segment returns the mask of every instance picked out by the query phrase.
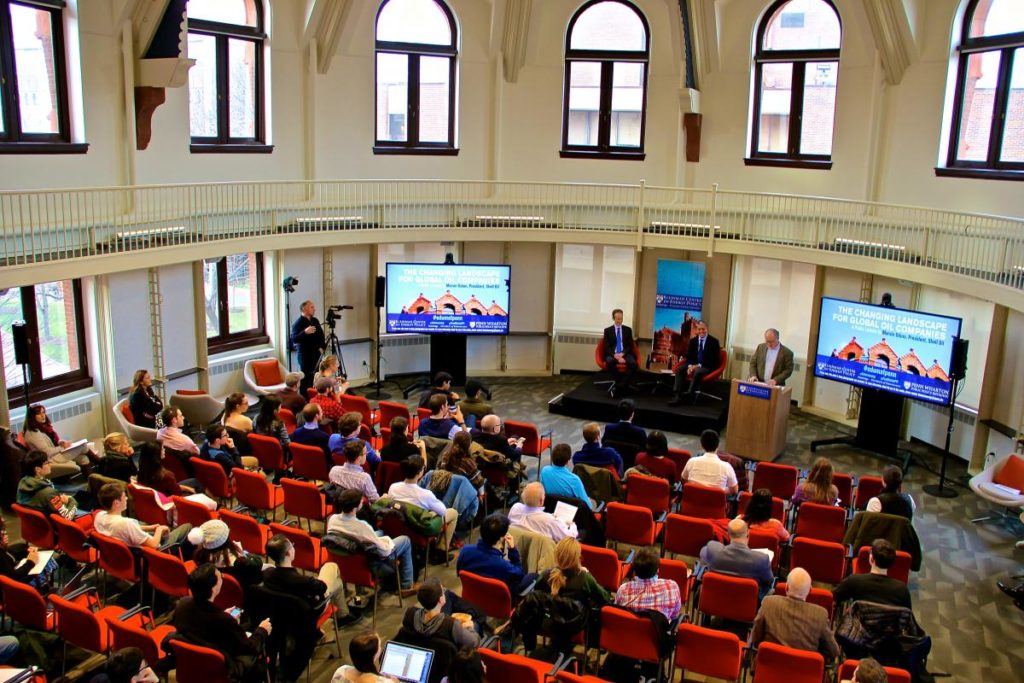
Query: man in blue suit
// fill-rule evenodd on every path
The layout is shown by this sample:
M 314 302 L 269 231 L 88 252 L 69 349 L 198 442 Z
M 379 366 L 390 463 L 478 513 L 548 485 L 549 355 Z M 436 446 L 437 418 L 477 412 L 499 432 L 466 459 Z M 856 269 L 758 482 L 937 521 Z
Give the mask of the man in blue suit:
M 729 521 L 728 528 L 730 539 L 729 546 L 716 541 L 711 541 L 701 550 L 700 559 L 708 570 L 728 572 L 741 577 L 756 579 L 759 585 L 759 591 L 761 598 L 771 589 L 774 579 L 770 557 L 765 553 L 758 550 L 751 550 L 748 545 L 749 532 L 747 523 L 740 518 Z

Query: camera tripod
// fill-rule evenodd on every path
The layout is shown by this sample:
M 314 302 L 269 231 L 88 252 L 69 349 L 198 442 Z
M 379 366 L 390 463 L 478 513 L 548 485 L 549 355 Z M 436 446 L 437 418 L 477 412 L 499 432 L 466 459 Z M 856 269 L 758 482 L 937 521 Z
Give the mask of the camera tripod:
M 327 317 L 323 325 L 325 333 L 325 343 L 324 350 L 318 360 L 318 367 L 328 355 L 334 355 L 338 360 L 338 370 L 337 374 L 347 379 L 348 376 L 341 348 L 341 344 L 335 330 L 337 321 L 341 316 L 340 310 L 351 309 L 350 306 L 335 307 L 333 306 L 328 309 Z

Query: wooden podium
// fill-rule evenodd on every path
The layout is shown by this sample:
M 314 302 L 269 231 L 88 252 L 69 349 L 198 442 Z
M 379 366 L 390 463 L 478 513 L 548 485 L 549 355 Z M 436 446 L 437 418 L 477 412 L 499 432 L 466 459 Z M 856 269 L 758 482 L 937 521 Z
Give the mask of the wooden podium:
M 786 447 L 787 427 L 791 398 L 791 388 L 774 386 L 732 379 L 726 437 L 726 452 L 748 459 L 763 461 L 774 460 Z

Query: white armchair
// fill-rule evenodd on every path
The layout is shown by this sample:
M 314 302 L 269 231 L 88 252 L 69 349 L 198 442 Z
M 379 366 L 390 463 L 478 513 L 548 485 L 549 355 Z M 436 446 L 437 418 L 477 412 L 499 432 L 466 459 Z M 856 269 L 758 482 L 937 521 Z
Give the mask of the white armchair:
M 262 358 L 246 360 L 243 371 L 245 381 L 252 391 L 260 395 L 270 395 L 285 388 L 284 379 L 287 370 L 281 362 L 275 359 Z
M 1024 506 L 1024 492 L 1020 491 L 1016 493 L 995 483 L 995 477 L 1015 454 L 1009 454 L 996 460 L 987 468 L 969 480 L 969 486 L 980 497 L 1002 508 L 1008 508 L 1017 511 Z M 1012 516 L 1004 509 L 994 510 L 994 514 L 973 519 L 974 523 L 995 519 L 1004 519 Z
M 205 392 L 176 393 L 169 398 L 170 405 L 178 408 L 188 423 L 196 427 L 204 427 L 214 422 L 224 412 L 224 401 L 214 397 Z
M 124 398 L 117 402 L 113 407 L 113 411 L 123 433 L 127 436 L 129 440 L 136 443 L 143 442 L 157 442 L 157 430 L 150 428 L 138 426 L 129 421 L 130 410 L 128 407 L 128 399 Z

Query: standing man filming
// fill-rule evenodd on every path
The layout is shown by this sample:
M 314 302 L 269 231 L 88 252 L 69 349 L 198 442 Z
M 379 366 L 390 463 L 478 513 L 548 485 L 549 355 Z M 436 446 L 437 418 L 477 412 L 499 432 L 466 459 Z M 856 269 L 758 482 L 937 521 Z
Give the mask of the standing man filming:
M 293 323 L 291 327 L 291 341 L 297 350 L 298 362 L 303 374 L 300 387 L 303 396 L 312 385 L 313 379 L 316 372 L 320 356 L 325 347 L 326 341 L 320 321 L 315 317 L 315 304 L 310 300 L 305 300 L 300 307 L 300 315 Z
M 604 329 L 604 366 L 610 372 L 615 383 L 611 391 L 613 397 L 623 393 L 638 367 L 637 359 L 634 353 L 634 341 L 633 332 L 630 327 L 623 324 L 623 309 L 614 309 L 612 313 L 613 325 Z M 620 373 L 618 369 L 618 363 L 624 363 L 627 371 Z
M 758 345 L 750 361 L 750 371 L 751 375 L 748 381 L 755 381 L 762 382 L 771 386 L 784 386 L 787 379 L 792 375 L 794 367 L 794 356 L 792 351 L 781 344 L 779 330 L 770 327 L 764 333 L 764 343 Z

